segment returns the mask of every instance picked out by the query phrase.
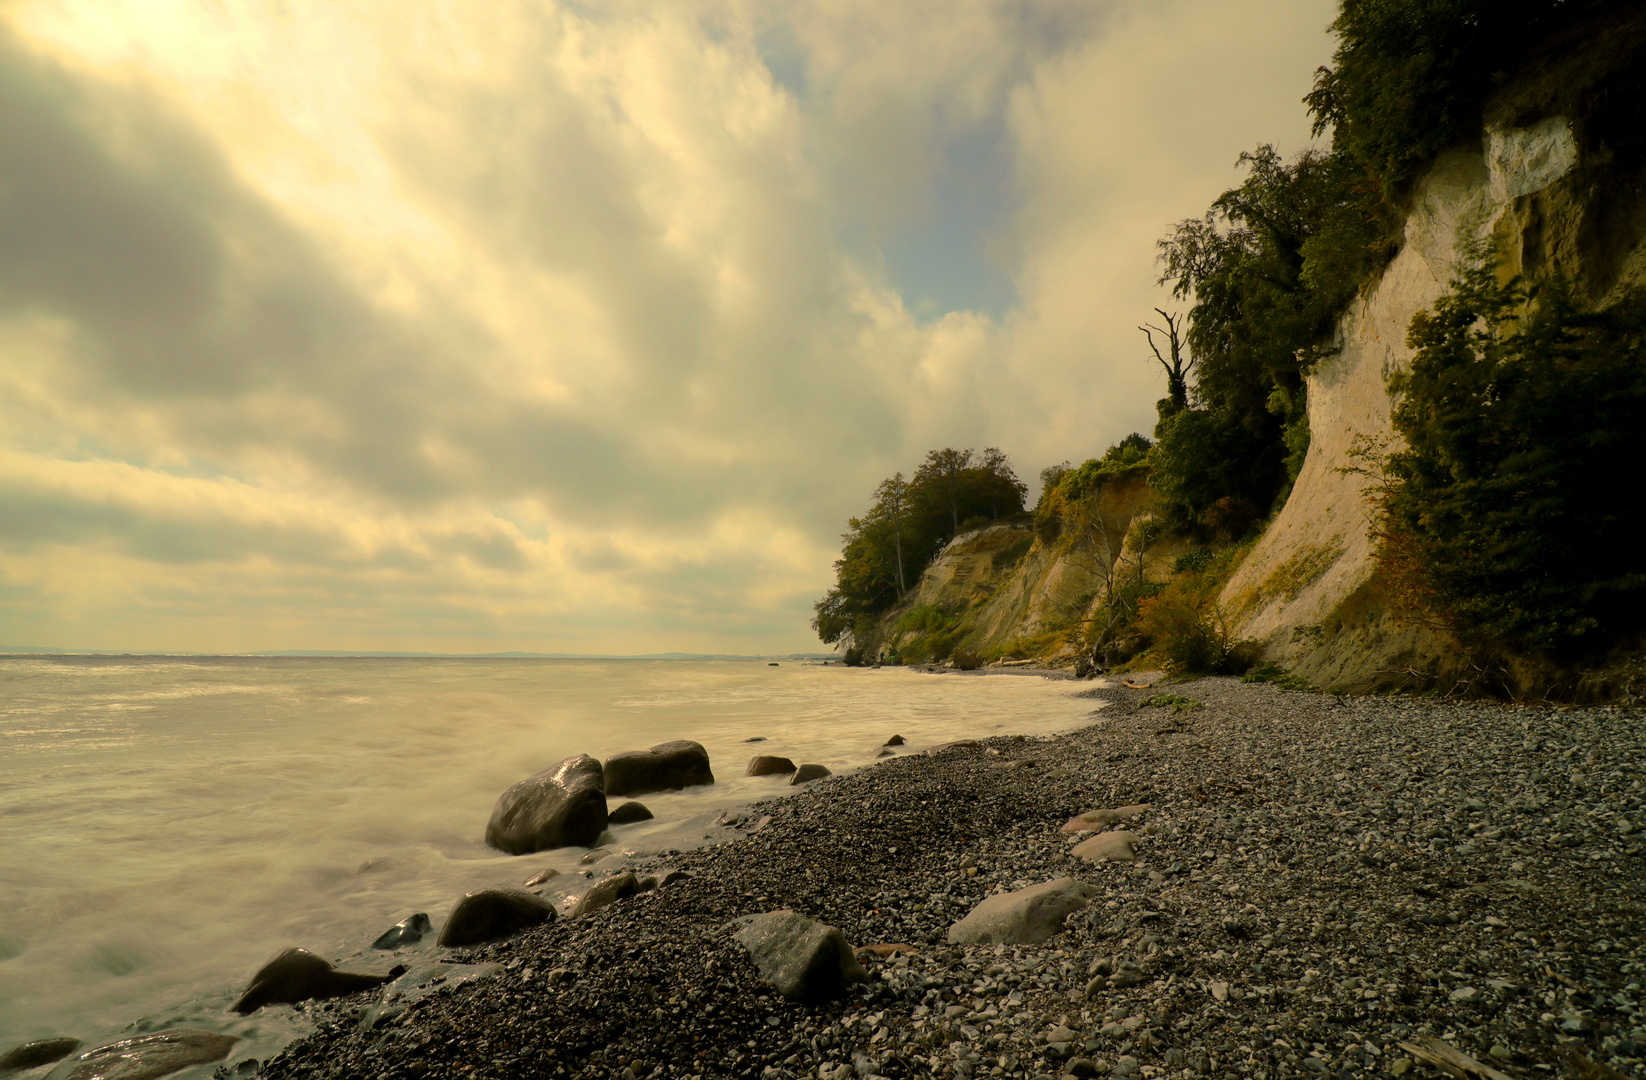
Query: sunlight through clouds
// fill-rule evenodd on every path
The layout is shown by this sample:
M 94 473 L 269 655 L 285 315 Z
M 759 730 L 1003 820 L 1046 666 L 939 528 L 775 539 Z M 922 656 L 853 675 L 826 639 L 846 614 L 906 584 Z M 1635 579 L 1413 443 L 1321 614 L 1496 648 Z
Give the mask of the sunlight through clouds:
M 24 0 L 0 13 L 0 231 L 0 644 L 226 651 L 285 648 L 585 651 L 786 651 L 812 648 L 809 607 L 829 582 L 840 530 L 878 480 L 940 445 L 1003 447 L 1024 477 L 1152 426 L 1157 381 L 1133 329 L 1155 303 L 1153 239 L 1234 181 L 1234 156 L 1263 140 L 1296 150 L 1308 135 L 1300 98 L 1329 49 L 1330 3 L 971 1 L 939 6 L 837 0 L 459 4 Z

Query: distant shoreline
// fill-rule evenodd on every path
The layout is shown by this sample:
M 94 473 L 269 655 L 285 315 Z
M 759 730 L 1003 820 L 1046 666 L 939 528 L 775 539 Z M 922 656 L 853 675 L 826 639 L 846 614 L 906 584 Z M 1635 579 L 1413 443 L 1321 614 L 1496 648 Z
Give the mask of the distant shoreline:
M 270 650 L 233 653 L 80 649 L 28 646 L 0 646 L 0 657 L 177 657 L 229 659 L 286 658 L 527 659 L 735 660 L 804 662 L 808 661 L 839 660 L 836 654 L 809 653 L 795 654 L 712 654 L 675 652 L 642 654 L 501 652 L 483 653 L 448 653 L 405 651 L 339 650 Z

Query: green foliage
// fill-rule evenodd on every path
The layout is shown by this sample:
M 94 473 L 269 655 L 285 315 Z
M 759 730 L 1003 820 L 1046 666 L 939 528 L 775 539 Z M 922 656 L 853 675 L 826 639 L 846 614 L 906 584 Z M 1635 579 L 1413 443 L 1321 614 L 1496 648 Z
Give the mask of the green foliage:
M 956 669 L 966 671 L 975 670 L 983 666 L 984 662 L 983 658 L 977 653 L 968 649 L 956 647 L 951 653 L 950 661 Z
M 1247 670 L 1256 658 L 1253 644 L 1234 638 L 1229 616 L 1219 603 L 1218 595 L 1244 551 L 1238 548 L 1225 551 L 1202 571 L 1190 570 L 1180 574 L 1155 596 L 1139 601 L 1136 627 L 1148 642 L 1151 654 L 1171 672 L 1189 674 L 1234 674 Z
M 933 604 L 917 605 L 906 612 L 898 619 L 895 628 L 900 633 L 930 634 L 947 630 L 957 625 L 961 614 Z
M 1140 707 L 1152 707 L 1171 708 L 1174 714 L 1193 711 L 1203 706 L 1200 701 L 1183 696 L 1164 693 L 1159 693 L 1146 698 L 1140 702 Z
M 1101 458 L 1089 460 L 1076 469 L 1065 463 L 1042 471 L 1043 491 L 1035 512 L 1035 531 L 1043 542 L 1050 543 L 1060 535 L 1068 521 L 1074 516 L 1081 501 L 1090 499 L 1106 485 L 1117 480 L 1134 476 L 1152 461 L 1151 441 L 1139 433 L 1133 433 L 1110 447 Z
M 1401 398 L 1393 419 L 1408 448 L 1389 457 L 1382 498 L 1385 520 L 1384 553 L 1391 564 L 1419 577 L 1420 601 L 1467 642 L 1557 658 L 1601 649 L 1645 623 L 1646 575 L 1639 552 L 1646 529 L 1646 505 L 1632 486 L 1646 448 L 1646 297 L 1636 293 L 1602 310 L 1584 309 L 1561 279 L 1529 291 L 1519 280 L 1500 285 L 1483 257 L 1435 306 L 1413 318 L 1407 342 L 1417 351 L 1409 372 L 1392 381 Z
M 932 450 L 910 481 L 899 473 L 876 487 L 873 503 L 864 515 L 849 520 L 840 560 L 835 561 L 836 585 L 814 605 L 813 626 L 824 643 L 863 641 L 871 632 L 877 618 L 912 589 L 927 565 L 965 522 L 1021 513 L 1026 489 L 1001 451 L 989 447 L 980 455 L 971 450 Z
M 1313 691 L 1315 688 L 1302 678 L 1293 674 L 1276 664 L 1266 663 L 1255 668 L 1241 678 L 1241 682 L 1246 684 L 1269 683 L 1283 689 L 1303 691 Z
M 1173 574 L 1204 572 L 1212 563 L 1214 554 L 1210 548 L 1198 547 L 1176 558 L 1173 563 Z

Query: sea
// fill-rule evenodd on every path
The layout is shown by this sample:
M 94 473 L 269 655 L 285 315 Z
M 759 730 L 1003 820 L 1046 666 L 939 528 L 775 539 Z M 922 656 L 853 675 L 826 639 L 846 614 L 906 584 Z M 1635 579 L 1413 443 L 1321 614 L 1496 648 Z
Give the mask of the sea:
M 232 1060 L 265 1058 L 308 1029 L 301 1013 L 281 1006 L 240 1018 L 227 1009 L 265 959 L 296 945 L 358 970 L 385 971 L 393 960 L 369 947 L 381 932 L 415 911 L 440 920 L 466 891 L 516 885 L 546 866 L 575 875 L 583 848 L 510 857 L 484 846 L 483 831 L 497 796 L 516 782 L 579 752 L 601 757 L 674 739 L 696 739 L 710 752 L 715 785 L 642 797 L 656 820 L 613 829 L 610 848 L 640 854 L 699 846 L 734 832 L 716 824 L 727 809 L 791 792 L 782 778 L 743 776 L 749 756 L 763 752 L 821 764 L 838 774 L 871 766 L 890 735 L 903 735 L 908 753 L 942 741 L 1007 733 L 1050 734 L 1093 723 L 1095 700 L 1073 696 L 1081 684 L 1028 676 L 967 676 L 789 661 L 739 660 L 53 656 L 0 656 L 0 1047 L 62 1034 L 92 1045 L 179 1025 L 241 1036 Z

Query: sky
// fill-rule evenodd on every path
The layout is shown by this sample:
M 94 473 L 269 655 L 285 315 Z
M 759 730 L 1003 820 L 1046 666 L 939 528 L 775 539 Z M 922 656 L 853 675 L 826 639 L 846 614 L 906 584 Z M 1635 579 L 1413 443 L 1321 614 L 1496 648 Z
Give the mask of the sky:
M 1150 431 L 1165 380 L 1137 329 L 1156 305 L 1181 309 L 1156 282 L 1155 240 L 1239 180 L 1238 153 L 1269 141 L 1289 156 L 1309 144 L 1302 97 L 1331 50 L 1329 0 L 488 0 L 484 4 L 406 0 L 10 0 L 0 6 L 0 644 L 143 651 L 351 650 L 774 653 L 816 650 L 810 607 L 829 586 L 846 518 L 865 509 L 875 484 L 938 447 L 1002 447 L 1035 496 L 1043 466 L 1089 458 L 1133 430 Z

